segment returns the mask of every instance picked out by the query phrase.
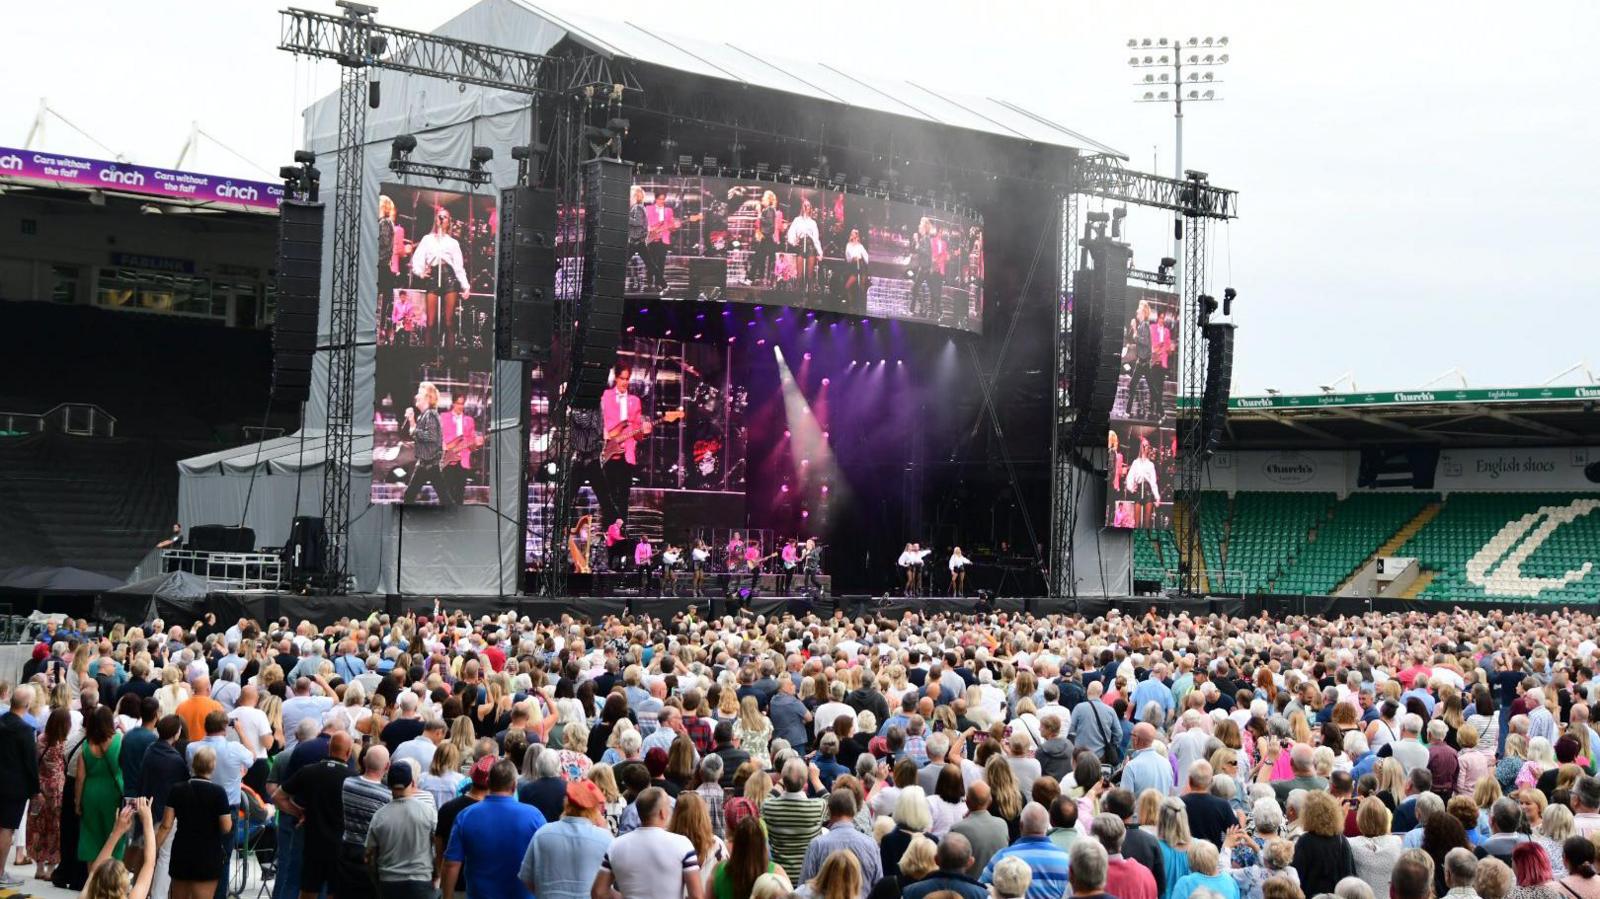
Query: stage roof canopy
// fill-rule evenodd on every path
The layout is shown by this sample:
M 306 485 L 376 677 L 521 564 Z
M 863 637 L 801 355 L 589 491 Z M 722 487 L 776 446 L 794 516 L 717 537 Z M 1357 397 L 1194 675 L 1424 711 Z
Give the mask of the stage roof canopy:
M 1006 138 L 1125 158 L 1126 154 L 1002 98 L 967 96 L 922 83 L 856 74 L 823 62 L 758 55 L 736 45 L 665 33 L 634 23 L 576 14 L 558 13 L 525 0 L 515 1 L 567 33 L 567 37 L 582 47 L 609 58 L 630 60 L 701 76 L 914 119 L 937 125 L 961 128 Z

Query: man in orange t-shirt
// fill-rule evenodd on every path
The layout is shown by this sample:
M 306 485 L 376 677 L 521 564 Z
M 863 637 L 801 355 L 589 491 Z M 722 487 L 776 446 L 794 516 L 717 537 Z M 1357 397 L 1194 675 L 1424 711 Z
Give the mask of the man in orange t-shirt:
M 192 742 L 202 740 L 206 736 L 205 725 L 205 717 L 213 711 L 220 712 L 225 711 L 219 702 L 211 698 L 211 685 L 208 677 L 201 676 L 191 684 L 192 696 L 176 706 L 175 713 L 183 722 L 185 729 L 185 741 Z

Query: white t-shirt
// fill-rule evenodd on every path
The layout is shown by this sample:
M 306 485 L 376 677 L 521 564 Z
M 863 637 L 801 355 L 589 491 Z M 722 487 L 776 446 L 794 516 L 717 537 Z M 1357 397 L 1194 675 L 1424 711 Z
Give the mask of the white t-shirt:
M 282 724 L 284 729 L 285 751 L 292 751 L 297 744 L 296 731 L 301 720 L 308 717 L 314 718 L 320 725 L 324 716 L 333 705 L 334 700 L 330 697 L 320 696 L 295 696 L 282 703 Z
M 229 720 L 236 723 L 239 729 L 243 730 L 253 737 L 257 746 L 255 753 L 258 759 L 267 758 L 268 749 L 272 741 L 272 729 L 268 717 L 259 708 L 239 706 L 229 713 Z M 230 733 L 230 737 L 236 736 Z
M 700 863 L 695 848 L 688 838 L 657 827 L 642 827 L 615 839 L 602 862 L 602 869 L 612 872 L 616 890 L 629 899 L 681 899 L 684 891 L 682 873 L 699 873 Z
M 838 717 L 843 716 L 855 717 L 855 710 L 850 706 L 842 702 L 834 702 L 830 701 L 819 706 L 813 716 L 814 733 L 818 736 L 832 729 Z

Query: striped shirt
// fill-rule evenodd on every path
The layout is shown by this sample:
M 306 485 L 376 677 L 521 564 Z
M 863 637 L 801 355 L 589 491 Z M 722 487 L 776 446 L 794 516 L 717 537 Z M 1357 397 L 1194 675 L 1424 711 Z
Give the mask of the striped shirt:
M 392 802 L 392 791 L 384 784 L 368 780 L 363 777 L 349 777 L 342 784 L 342 802 L 344 827 L 342 840 L 348 846 L 365 847 L 370 824 L 377 811 Z
M 1014 856 L 1022 859 L 1029 868 L 1033 876 L 1024 899 L 1057 899 L 1070 893 L 1068 877 L 1069 854 L 1043 835 L 1034 836 L 1024 835 L 1011 845 L 997 852 L 990 860 L 983 872 L 980 881 L 986 885 L 992 884 L 995 867 L 1003 859 Z
M 801 872 L 808 845 L 821 833 L 826 814 L 826 801 L 822 798 L 810 798 L 801 793 L 786 793 L 767 801 L 762 805 L 761 816 L 767 828 L 772 860 L 787 871 Z

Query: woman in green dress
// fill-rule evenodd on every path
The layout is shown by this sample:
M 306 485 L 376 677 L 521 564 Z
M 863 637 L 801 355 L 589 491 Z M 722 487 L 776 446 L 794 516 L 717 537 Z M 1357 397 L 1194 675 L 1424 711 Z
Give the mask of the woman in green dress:
M 123 796 L 122 772 L 120 764 L 121 734 L 116 732 L 111 707 L 100 705 L 84 721 L 85 744 L 76 763 L 76 805 L 80 820 L 79 827 L 78 857 L 88 863 L 97 858 L 107 839 L 111 835 Z M 120 839 L 111 854 L 119 860 L 123 857 L 125 842 Z

